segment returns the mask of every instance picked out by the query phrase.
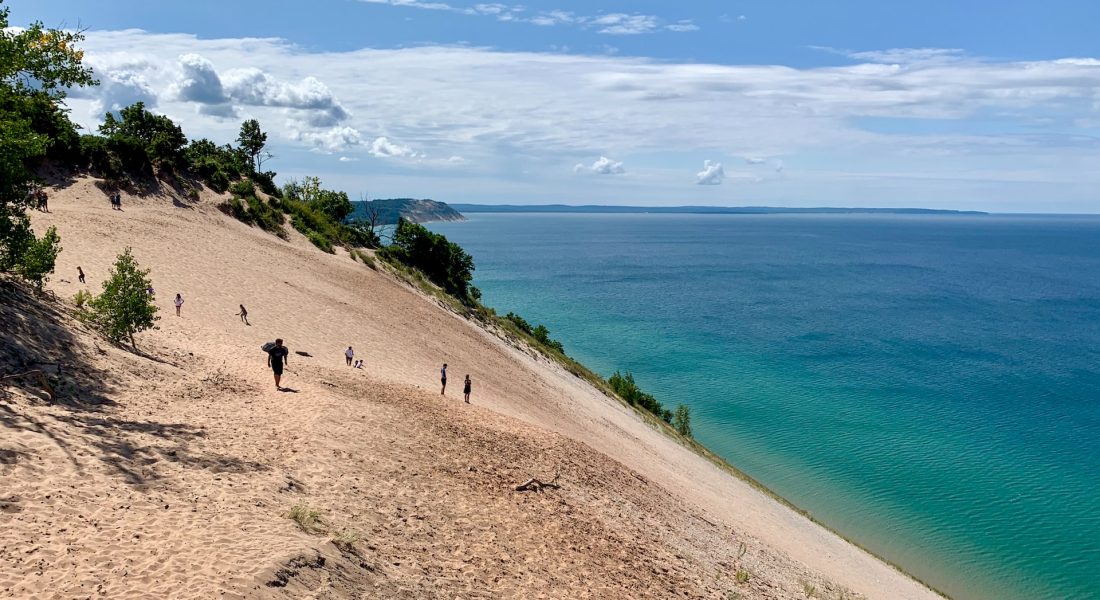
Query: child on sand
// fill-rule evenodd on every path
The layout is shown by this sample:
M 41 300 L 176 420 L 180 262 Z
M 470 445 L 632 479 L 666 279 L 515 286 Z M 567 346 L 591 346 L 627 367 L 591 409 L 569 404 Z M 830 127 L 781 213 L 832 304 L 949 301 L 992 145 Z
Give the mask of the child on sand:
M 243 322 L 250 327 L 247 317 L 247 311 L 242 303 L 240 306 L 240 311 L 238 314 Z
M 447 374 L 446 372 L 448 364 L 444 363 L 441 369 L 441 385 L 442 383 L 441 391 L 441 395 L 445 395 L 445 391 L 447 380 Z
M 288 365 L 288 357 L 289 351 L 283 344 L 283 339 L 275 339 L 275 344 L 268 352 L 269 356 L 268 360 L 268 364 L 273 370 L 276 389 L 282 392 L 282 388 L 280 384 L 283 371 L 284 365 Z
M 364 361 L 360 359 L 361 360 L 357 360 L 354 366 L 354 368 L 359 369 L 363 369 L 364 367 Z
M 464 399 L 465 403 L 470 403 L 470 397 L 472 382 L 469 374 L 468 373 L 465 377 L 463 393 L 464 391 Z
M 85 275 L 81 267 L 79 266 L 77 267 L 78 273 L 78 279 L 81 284 L 85 284 Z
M 184 302 L 182 298 L 181 294 L 177 293 L 174 302 L 175 309 L 177 318 L 181 316 L 181 308 Z
M 346 363 L 348 367 L 353 365 L 354 352 L 353 349 L 350 345 L 345 352 Z

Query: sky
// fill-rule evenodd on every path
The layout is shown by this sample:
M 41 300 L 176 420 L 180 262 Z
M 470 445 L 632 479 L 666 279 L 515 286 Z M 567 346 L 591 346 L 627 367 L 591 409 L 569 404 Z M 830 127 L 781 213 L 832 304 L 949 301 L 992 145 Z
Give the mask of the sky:
M 931 207 L 1011 212 L 1100 213 L 1100 35 L 1100 3 L 1087 0 L 927 0 L 920 2 L 789 0 L 528 0 L 522 4 L 443 0 L 188 0 L 6 0 L 14 27 L 39 19 L 48 26 L 83 29 L 86 58 L 102 85 L 69 93 L 73 121 L 93 130 L 108 112 L 137 101 L 181 123 L 189 137 L 232 143 L 244 119 L 257 118 L 269 135 L 270 167 L 281 181 L 311 175 L 358 198 L 414 197 L 467 203 L 776 206 Z

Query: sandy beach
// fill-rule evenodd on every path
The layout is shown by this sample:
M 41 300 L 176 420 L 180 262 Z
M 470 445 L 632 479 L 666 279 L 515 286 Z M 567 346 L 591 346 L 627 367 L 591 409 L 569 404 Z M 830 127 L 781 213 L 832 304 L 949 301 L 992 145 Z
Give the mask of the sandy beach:
M 221 197 L 205 189 L 196 202 L 164 194 L 123 198 L 123 211 L 113 211 L 92 179 L 83 178 L 50 193 L 50 213 L 32 213 L 36 231 L 56 225 L 64 247 L 48 289 L 61 300 L 27 312 L 19 302 L 0 301 L 0 326 L 14 334 L 0 349 L 0 361 L 25 357 L 62 366 L 57 401 L 50 401 L 31 384 L 0 387 L 0 598 L 807 598 L 874 598 L 908 600 L 941 596 L 657 431 L 631 410 L 529 349 L 515 348 L 379 267 L 371 269 L 342 252 L 326 255 L 292 230 L 289 242 L 236 221 L 216 210 Z M 127 247 L 151 274 L 161 315 L 160 329 L 138 335 L 139 354 L 111 345 L 73 318 L 71 298 L 81 288 L 97 293 L 116 255 Z M 284 392 L 276 391 L 261 344 L 281 336 L 291 351 Z M 560 488 L 518 493 L 514 487 L 533 477 L 547 482 L 557 476 Z M 343 352 L 350 345 L 367 366 L 361 370 L 346 367 Z M 462 377 L 468 373 L 475 382 L 471 405 L 462 403 Z M 438 373 L 443 362 L 450 366 L 447 395 L 439 394 Z M 176 292 L 185 299 L 179 318 L 171 305 Z M 77 265 L 87 274 L 87 284 L 77 283 Z M 235 314 L 245 304 L 251 326 Z M 286 516 L 297 507 L 300 523 Z

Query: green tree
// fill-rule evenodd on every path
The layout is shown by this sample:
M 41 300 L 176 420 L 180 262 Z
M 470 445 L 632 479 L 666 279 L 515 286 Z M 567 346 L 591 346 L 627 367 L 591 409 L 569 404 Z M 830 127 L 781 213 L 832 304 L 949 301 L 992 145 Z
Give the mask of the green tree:
M 51 226 L 46 232 L 41 239 L 36 239 L 32 236 L 25 250 L 21 261 L 17 268 L 19 275 L 40 289 L 48 279 L 48 275 L 54 271 L 56 259 L 61 250 L 60 237 L 57 233 L 56 228 Z
M 393 243 L 387 250 L 387 254 L 406 264 L 422 271 L 431 281 L 462 301 L 468 303 L 474 301 L 480 294 L 470 285 L 475 267 L 471 256 L 464 251 L 459 245 L 448 241 L 446 237 L 432 232 L 423 226 L 401 218 L 393 234 Z
M 52 148 L 72 143 L 75 130 L 60 107 L 66 89 L 97 84 L 90 69 L 82 64 L 83 52 L 75 47 L 83 39 L 80 34 L 45 28 L 39 21 L 24 29 L 9 29 L 9 9 L 0 7 L 0 271 L 34 275 L 41 266 L 24 264 L 27 251 L 42 249 L 32 232 L 26 214 L 28 195 L 34 176 L 29 166 L 31 162 L 45 157 Z
M 143 102 L 138 102 L 120 110 L 117 119 L 113 113 L 106 113 L 104 122 L 98 130 L 110 140 L 112 150 L 116 153 L 128 170 L 139 172 L 148 172 L 153 165 L 182 165 L 187 139 L 179 125 L 164 115 L 157 115 L 146 110 Z
M 672 423 L 675 429 L 682 435 L 689 438 L 693 437 L 691 423 L 690 408 L 683 404 L 677 406 L 673 416 Z
M 267 155 L 265 151 L 267 138 L 267 134 L 261 130 L 259 122 L 255 119 L 249 119 L 242 123 L 239 136 L 237 140 L 242 150 L 250 157 L 252 172 L 258 172 Z
M 134 333 L 156 328 L 155 324 L 160 318 L 156 315 L 158 308 L 147 291 L 151 286 L 148 270 L 141 270 L 132 255 L 131 249 L 127 248 L 123 253 L 118 256 L 103 286 L 104 291 L 90 302 L 92 321 L 111 339 L 117 341 L 127 338 L 135 348 Z

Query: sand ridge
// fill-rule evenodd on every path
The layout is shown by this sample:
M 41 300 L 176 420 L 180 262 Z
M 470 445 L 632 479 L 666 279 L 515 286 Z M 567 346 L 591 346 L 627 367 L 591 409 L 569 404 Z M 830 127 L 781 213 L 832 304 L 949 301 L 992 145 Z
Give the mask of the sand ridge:
M 13 306 L 0 302 L 0 318 L 25 328 L 16 349 L 65 364 L 67 387 L 56 404 L 19 387 L 0 398 L 0 473 L 7 484 L 0 500 L 0 598 L 143 597 L 670 598 L 798 598 L 813 584 L 819 597 L 836 597 L 842 588 L 874 598 L 932 598 L 935 594 L 654 431 L 632 412 L 547 360 L 513 348 L 382 271 L 374 271 L 342 254 L 324 255 L 295 232 L 287 242 L 227 218 L 213 207 L 220 198 L 206 190 L 195 203 L 165 195 L 123 198 L 123 212 L 111 211 L 104 194 L 86 177 L 51 194 L 51 214 L 34 214 L 35 228 L 57 225 L 64 248 L 50 289 L 63 299 L 77 292 L 76 265 L 82 266 L 95 293 L 116 254 L 127 245 L 152 276 L 161 310 L 161 330 L 139 335 L 140 356 L 99 340 L 61 310 L 33 321 L 59 323 L 48 331 L 36 330 Z M 282 336 L 292 351 L 285 384 L 297 392 L 276 393 L 259 344 Z M 530 476 L 547 479 L 560 472 L 563 486 L 537 495 L 511 489 Z M 318 531 L 305 532 L 285 515 L 295 504 L 321 513 Z M 362 372 L 345 367 L 342 352 L 350 344 L 368 365 Z M 438 367 L 449 362 L 452 382 L 446 398 L 438 395 Z M 473 406 L 462 405 L 460 380 L 468 372 L 474 380 Z M 179 291 L 185 300 L 182 319 L 174 316 L 170 299 Z M 235 314 L 243 302 L 253 326 L 245 326 Z M 747 584 L 734 581 L 738 567 L 752 574 Z M 339 547 L 330 540 L 343 534 L 355 540 Z

